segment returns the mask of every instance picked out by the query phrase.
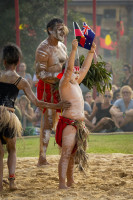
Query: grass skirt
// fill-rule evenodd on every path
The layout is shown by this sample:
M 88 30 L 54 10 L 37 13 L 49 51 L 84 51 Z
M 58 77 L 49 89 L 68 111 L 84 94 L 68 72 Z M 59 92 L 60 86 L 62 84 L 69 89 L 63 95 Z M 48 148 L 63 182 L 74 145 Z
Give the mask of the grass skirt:
M 1 140 L 3 136 L 8 138 L 12 138 L 16 136 L 21 136 L 22 130 L 22 128 L 21 123 L 16 115 L 12 112 L 7 110 L 7 108 L 3 106 L 0 106 L 0 138 Z
M 78 164 L 79 165 L 79 169 L 82 171 L 84 171 L 84 168 L 88 166 L 87 161 L 88 161 L 88 157 L 86 153 L 87 145 L 87 140 L 89 135 L 89 131 L 86 127 L 84 122 L 82 121 L 76 121 L 75 124 L 77 128 L 76 138 L 77 148 L 76 154 L 75 157 L 75 164 Z

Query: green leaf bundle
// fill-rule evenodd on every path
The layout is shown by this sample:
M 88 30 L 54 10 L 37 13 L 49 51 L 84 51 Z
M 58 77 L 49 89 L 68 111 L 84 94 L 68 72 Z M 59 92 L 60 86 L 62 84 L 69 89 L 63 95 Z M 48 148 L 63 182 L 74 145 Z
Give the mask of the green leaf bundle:
M 106 62 L 102 61 L 102 59 L 99 55 L 100 60 L 95 63 L 93 58 L 93 60 L 91 66 L 86 76 L 82 82 L 87 88 L 91 90 L 94 86 L 96 87 L 97 91 L 97 92 L 102 93 L 104 93 L 106 88 L 109 89 L 113 88 L 112 87 L 111 82 L 111 73 L 106 70 L 105 68 Z M 83 63 L 85 58 L 83 54 L 81 57 L 80 55 L 80 65 L 81 67 Z

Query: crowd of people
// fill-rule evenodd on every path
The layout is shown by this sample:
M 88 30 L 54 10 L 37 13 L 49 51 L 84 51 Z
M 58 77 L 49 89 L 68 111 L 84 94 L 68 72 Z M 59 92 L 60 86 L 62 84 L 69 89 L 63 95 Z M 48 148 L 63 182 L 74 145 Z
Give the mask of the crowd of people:
M 130 84 L 130 79 L 132 74 L 127 73 L 131 70 L 129 65 L 123 65 L 123 71 L 129 71 L 125 73 L 125 77 L 119 87 L 114 84 L 114 79 L 113 72 L 111 77 L 112 85 L 112 90 L 106 90 L 104 94 L 97 93 L 95 98 L 93 98 L 94 95 L 92 90 L 88 92 L 84 95 L 84 105 L 85 121 L 86 125 L 91 132 L 112 132 L 116 131 L 116 132 L 120 131 L 121 132 L 125 131 L 130 132 L 128 131 L 133 131 L 132 120 L 132 115 L 133 103 L 132 88 Z M 15 112 L 22 124 L 23 128 L 23 136 L 34 135 L 40 135 L 41 115 L 41 110 L 34 106 L 26 96 L 21 89 L 18 94 L 18 97 L 15 104 Z M 26 79 L 29 83 L 33 90 L 36 96 L 36 90 L 38 79 L 35 79 L 35 74 L 32 79 L 32 76 L 26 72 L 26 63 L 20 63 L 19 71 L 18 74 Z M 111 68 L 111 64 L 107 63 L 107 67 L 106 69 L 112 72 Z M 54 128 L 52 133 L 56 133 L 55 132 Z M 130 116 L 128 113 L 130 109 Z M 130 123 L 127 123 L 129 119 Z
M 58 167 L 59 177 L 59 189 L 65 189 L 74 183 L 73 174 L 73 170 L 75 162 L 83 169 L 87 161 L 85 152 L 87 145 L 88 132 L 103 132 L 124 131 L 128 132 L 133 131 L 133 109 L 132 86 L 132 78 L 130 66 L 124 65 L 123 69 L 125 72 L 125 78 L 123 79 L 121 87 L 115 86 L 115 79 L 112 68 L 111 63 L 107 63 L 106 68 L 111 74 L 111 78 L 112 90 L 106 89 L 104 94 L 97 93 L 95 99 L 94 97 L 93 91 L 89 91 L 83 97 L 82 91 L 79 85 L 83 80 L 89 70 L 95 52 L 96 46 L 93 41 L 91 48 L 86 57 L 84 62 L 81 67 L 77 66 L 74 64 L 78 43 L 77 39 L 72 40 L 72 49 L 69 56 L 67 54 L 67 50 L 63 42 L 64 38 L 68 33 L 68 28 L 66 27 L 61 19 L 53 18 L 47 25 L 48 38 L 41 42 L 37 48 L 35 55 L 35 61 L 36 71 L 33 77 L 26 71 L 26 63 L 20 62 L 22 54 L 21 49 L 14 44 L 9 44 L 4 47 L 2 51 L 2 59 L 5 69 L 0 72 L 0 158 L 0 192 L 3 188 L 3 160 L 4 152 L 3 145 L 6 144 L 8 153 L 7 163 L 9 171 L 9 186 L 11 191 L 17 189 L 15 182 L 16 152 L 16 136 L 22 134 L 23 136 L 40 134 L 40 146 L 39 157 L 37 166 L 47 165 L 46 153 L 49 141 L 52 131 L 56 132 L 55 136 L 57 144 L 62 147 L 61 157 L 60 158 Z M 18 72 L 15 71 L 18 65 Z M 62 69 L 64 65 L 66 69 Z M 58 77 L 62 74 L 62 77 Z

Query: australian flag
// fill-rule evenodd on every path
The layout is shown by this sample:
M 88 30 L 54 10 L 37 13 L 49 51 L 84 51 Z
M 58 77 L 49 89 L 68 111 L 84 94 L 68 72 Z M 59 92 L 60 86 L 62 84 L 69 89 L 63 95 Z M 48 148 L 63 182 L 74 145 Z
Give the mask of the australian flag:
M 81 30 L 77 22 L 72 23 L 74 24 L 75 34 L 76 38 L 78 41 L 78 46 L 85 48 L 89 50 L 90 50 L 94 39 L 95 35 L 94 33 L 86 23 L 83 24 L 83 29 Z M 86 28 L 85 26 L 86 24 Z
M 91 28 L 84 22 L 83 25 L 82 32 L 84 35 L 86 39 L 87 47 L 88 45 L 90 50 L 92 45 L 92 44 L 95 37 L 95 34 Z

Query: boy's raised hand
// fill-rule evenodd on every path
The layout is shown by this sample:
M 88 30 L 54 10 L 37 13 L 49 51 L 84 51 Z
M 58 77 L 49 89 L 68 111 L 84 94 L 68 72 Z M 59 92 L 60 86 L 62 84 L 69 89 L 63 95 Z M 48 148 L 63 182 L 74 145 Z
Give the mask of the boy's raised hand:
M 77 39 L 74 39 L 72 42 L 72 50 L 75 50 L 76 51 L 78 46 L 78 42 Z
M 96 44 L 93 42 L 90 50 L 89 53 L 94 53 L 96 49 Z

